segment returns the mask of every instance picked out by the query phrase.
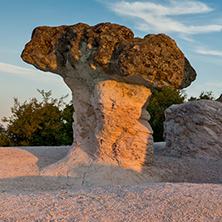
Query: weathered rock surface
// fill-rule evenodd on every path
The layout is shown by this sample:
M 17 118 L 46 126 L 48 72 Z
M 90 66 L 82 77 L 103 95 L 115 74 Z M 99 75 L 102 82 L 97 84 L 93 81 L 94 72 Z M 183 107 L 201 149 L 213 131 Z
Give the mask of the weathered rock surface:
M 61 175 L 67 174 L 68 168 L 82 164 L 86 167 L 93 163 L 131 168 L 141 171 L 143 166 L 151 164 L 153 155 L 153 147 L 152 130 L 148 123 L 150 117 L 146 110 L 148 100 L 154 87 L 160 87 L 185 88 L 196 78 L 196 73 L 176 44 L 174 40 L 164 34 L 147 36 L 143 39 L 134 37 L 133 32 L 128 28 L 116 24 L 104 23 L 93 26 L 80 23 L 72 26 L 48 27 L 38 27 L 33 32 L 31 41 L 26 45 L 22 55 L 23 60 L 41 70 L 48 71 L 61 75 L 73 94 L 73 102 L 75 110 L 74 117 L 74 140 L 73 147 L 65 159 L 56 165 L 47 168 L 44 173 L 48 175 L 61 173 Z M 74 156 L 78 156 L 78 161 Z
M 173 105 L 166 110 L 165 113 L 166 120 L 164 123 L 164 135 L 166 143 L 166 152 L 174 156 L 183 156 L 200 157 L 207 156 L 215 158 L 220 159 L 222 158 L 222 104 L 219 102 L 208 100 L 199 100 L 177 105 Z
M 24 150 L 17 148 L 5 148 L 1 147 L 0 150 L 0 178 L 11 178 L 17 176 L 17 177 L 35 175 L 39 175 L 39 169 L 36 164 L 38 160 L 38 158 L 32 154 Z
M 175 88 L 184 88 L 190 85 L 196 78 L 196 73 L 174 41 L 165 34 L 151 35 L 144 36 L 144 39 L 138 38 L 134 38 L 133 32 L 126 27 L 115 24 L 103 23 L 91 27 L 86 24 L 81 23 L 71 26 L 49 27 L 37 27 L 32 34 L 32 40 L 26 45 L 22 55 L 23 60 L 44 71 L 48 71 L 59 74 L 65 78 L 67 77 L 76 78 L 91 85 L 92 81 L 99 78 L 107 79 L 112 79 L 129 83 L 144 85 L 150 87 L 160 87 L 167 86 Z

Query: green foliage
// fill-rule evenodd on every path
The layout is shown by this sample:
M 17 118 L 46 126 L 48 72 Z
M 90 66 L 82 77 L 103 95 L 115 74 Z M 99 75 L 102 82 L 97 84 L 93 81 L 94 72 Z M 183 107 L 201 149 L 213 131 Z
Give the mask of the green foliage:
M 181 90 L 177 90 L 169 88 L 161 88 L 159 89 L 155 89 L 149 101 L 149 106 L 148 104 L 147 111 L 151 114 L 151 118 L 149 122 L 154 132 L 153 136 L 155 142 L 162 141 L 163 141 L 163 124 L 165 120 L 164 113 L 165 110 L 173 104 L 178 104 L 183 103 L 186 97 L 185 91 Z
M 51 97 L 51 91 L 45 93 L 44 90 L 37 90 L 42 96 L 43 99 L 40 103 L 36 98 L 32 98 L 29 102 L 26 101 L 22 104 L 20 104 L 17 98 L 14 98 L 14 105 L 11 109 L 12 113 L 12 116 L 8 118 L 4 117 L 2 120 L 8 124 L 6 133 L 8 138 L 10 138 L 11 144 L 18 146 L 43 146 L 70 145 L 73 139 L 71 135 L 72 133 L 72 119 L 67 117 L 73 109 L 70 104 L 65 105 L 64 100 L 68 95 L 64 96 L 59 99 L 55 99 Z M 2 142 L 0 146 L 7 145 Z
M 72 144 L 73 140 L 73 131 L 72 127 L 73 121 L 73 117 L 74 109 L 72 103 L 68 104 L 67 104 L 61 114 L 62 120 L 62 126 L 61 131 L 63 135 L 62 138 L 62 144 Z
M 205 93 L 203 90 L 198 98 L 194 97 L 191 97 L 187 100 L 190 101 L 199 100 L 203 99 L 208 100 L 214 100 L 213 92 L 211 91 L 206 91 Z
M 3 126 L 4 125 L 0 125 L 0 147 L 5 146 L 13 146 L 13 144 L 10 139 L 11 138 L 8 138 L 7 134 Z

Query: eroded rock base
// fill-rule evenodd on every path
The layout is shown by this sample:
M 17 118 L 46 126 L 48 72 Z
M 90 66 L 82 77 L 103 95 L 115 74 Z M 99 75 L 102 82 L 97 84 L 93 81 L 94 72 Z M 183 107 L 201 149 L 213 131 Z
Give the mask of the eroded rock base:
M 29 192 L 44 191 L 59 191 L 63 189 L 67 190 L 74 189 L 80 189 L 86 187 L 120 184 L 133 184 L 158 182 L 195 183 L 222 183 L 222 160 L 214 159 L 205 157 L 200 159 L 189 157 L 178 158 L 164 155 L 165 143 L 154 143 L 154 160 L 151 166 L 144 166 L 141 173 L 132 169 L 111 165 L 104 165 L 90 158 L 86 153 L 79 149 L 72 153 L 76 156 L 76 160 L 66 157 L 67 163 L 71 170 L 66 169 L 63 162 L 60 161 L 56 163 L 57 159 L 56 156 L 62 158 L 67 153 L 68 147 L 23 147 L 19 149 L 15 148 L 0 148 L 0 156 L 5 157 L 0 159 L 1 168 L 0 169 L 0 192 L 20 192 L 25 191 Z M 55 173 L 55 166 L 58 166 L 59 172 Z M 55 163 L 49 167 L 48 163 Z M 6 152 L 7 150 L 7 158 L 5 156 Z
M 93 87 L 88 87 L 79 81 L 73 80 L 69 77 L 66 81 L 73 93 L 73 100 L 75 112 L 74 115 L 74 142 L 72 147 L 66 157 L 58 162 L 45 168 L 41 173 L 45 176 L 57 176 L 75 178 L 81 183 L 90 183 L 90 186 L 97 181 L 103 181 L 108 184 L 120 181 L 134 181 L 139 174 L 142 179 L 141 174 L 145 166 L 149 166 L 153 160 L 153 145 L 152 130 L 148 122 L 150 117 L 146 109 L 148 99 L 151 94 L 150 90 L 143 86 L 129 84 L 112 80 L 108 80 L 96 82 Z M 141 182 L 148 181 L 144 177 Z
M 58 178 L 65 178 L 66 182 L 72 187 L 80 188 L 81 187 L 88 187 L 100 185 L 121 184 L 132 184 L 137 183 L 156 182 L 160 181 L 160 176 L 149 172 L 150 171 L 149 167 L 145 166 L 142 168 L 140 168 L 141 172 L 139 172 L 133 169 L 120 167 L 117 163 L 108 164 L 106 160 L 103 161 L 96 159 L 91 158 L 88 154 L 79 148 L 74 149 L 72 148 L 67 156 L 63 159 L 56 163 L 49 166 L 45 168 L 40 171 L 40 175 L 44 177 Z

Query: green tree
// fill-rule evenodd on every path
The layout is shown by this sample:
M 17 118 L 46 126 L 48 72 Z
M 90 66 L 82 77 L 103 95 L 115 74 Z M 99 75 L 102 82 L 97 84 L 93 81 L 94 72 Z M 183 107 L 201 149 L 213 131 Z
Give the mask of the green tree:
M 6 131 L 3 126 L 3 125 L 0 124 L 0 147 L 7 146 L 13 146 L 13 144 L 10 139 L 7 135 Z
M 169 107 L 174 104 L 179 104 L 184 102 L 186 97 L 185 91 L 181 90 L 177 90 L 169 88 L 161 88 L 159 89 L 155 89 L 153 92 L 148 105 L 147 110 L 150 114 L 151 116 L 151 120 L 150 118 L 149 122 L 154 132 L 153 136 L 155 142 L 162 141 L 163 141 L 163 124 L 165 120 L 164 111 Z
M 61 131 L 63 136 L 62 137 L 62 144 L 72 144 L 73 140 L 73 127 L 72 129 L 73 121 L 73 117 L 74 109 L 72 104 L 71 101 L 68 105 L 67 103 L 61 114 L 62 120 L 62 126 Z
M 194 97 L 191 96 L 188 100 L 189 101 L 199 100 L 203 99 L 208 100 L 214 100 L 215 99 L 212 91 L 206 91 L 205 93 L 203 90 L 198 98 Z
M 29 102 L 26 101 L 22 104 L 20 104 L 17 98 L 14 98 L 14 105 L 11 109 L 13 115 L 8 118 L 4 117 L 2 120 L 7 123 L 7 136 L 15 146 L 38 146 L 45 145 L 43 146 L 70 145 L 71 143 L 67 133 L 63 133 L 63 130 L 66 129 L 67 123 L 65 123 L 65 118 L 68 118 L 64 114 L 63 109 L 65 105 L 64 99 L 69 95 L 63 96 L 59 99 L 55 99 L 51 97 L 51 91 L 47 92 L 43 90 L 37 90 L 42 96 L 42 100 L 40 103 L 36 98 L 32 98 Z

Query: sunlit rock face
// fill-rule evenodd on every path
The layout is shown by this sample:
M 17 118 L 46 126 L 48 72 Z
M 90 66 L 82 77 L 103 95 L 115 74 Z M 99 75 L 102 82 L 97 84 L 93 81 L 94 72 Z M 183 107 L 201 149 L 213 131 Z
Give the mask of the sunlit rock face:
M 214 101 L 208 100 L 199 100 L 178 105 L 174 105 L 168 108 L 165 112 L 166 121 L 164 123 L 164 135 L 166 142 L 166 153 L 170 154 L 170 155 L 179 157 L 183 156 L 200 157 L 208 157 L 220 159 L 222 158 L 222 139 L 221 135 L 222 131 L 222 103 Z
M 149 89 L 143 86 L 129 84 L 113 80 L 97 81 L 92 92 L 87 86 L 80 81 L 74 81 L 70 78 L 66 78 L 66 82 L 73 91 L 73 102 L 75 109 L 73 130 L 74 128 L 74 147 L 78 146 L 90 155 L 103 160 L 106 159 L 110 161 L 110 163 L 116 162 L 122 166 L 131 166 L 138 165 L 142 166 L 144 162 L 151 163 L 153 152 L 152 146 L 153 142 L 152 135 L 152 130 L 148 122 L 149 118 L 150 118 L 145 105 L 151 93 Z M 147 146 L 150 147 L 150 152 L 147 151 Z
M 26 45 L 21 57 L 24 61 L 33 65 L 38 69 L 45 71 L 49 71 L 60 75 L 71 90 L 73 95 L 73 102 L 75 110 L 74 117 L 74 141 L 72 150 L 79 149 L 85 152 L 88 156 L 94 160 L 104 162 L 105 160 L 111 164 L 116 164 L 120 166 L 133 168 L 137 169 L 141 167 L 152 163 L 153 147 L 152 130 L 148 122 L 150 117 L 146 110 L 152 90 L 156 87 L 162 87 L 183 88 L 189 86 L 196 77 L 196 73 L 190 64 L 176 44 L 174 40 L 164 34 L 154 35 L 148 35 L 143 38 L 134 38 L 133 32 L 126 27 L 115 24 L 107 23 L 103 23 L 93 26 L 80 23 L 72 26 L 46 27 L 38 27 L 33 32 L 31 41 Z M 69 160 L 71 157 L 73 152 L 69 152 Z

